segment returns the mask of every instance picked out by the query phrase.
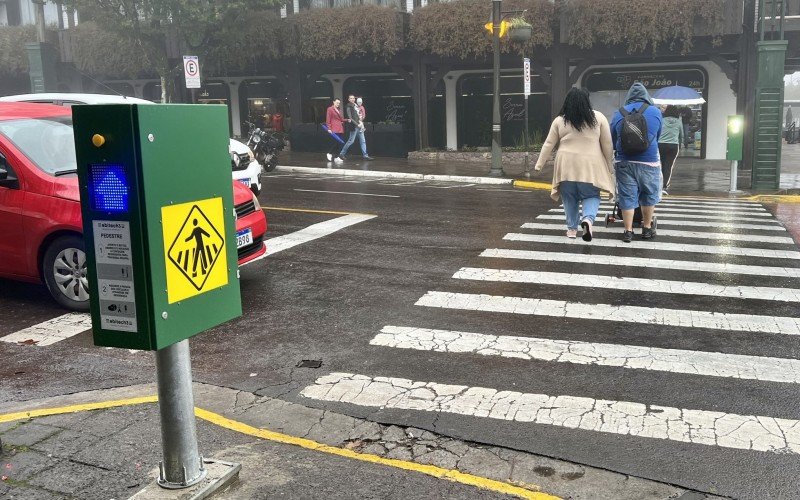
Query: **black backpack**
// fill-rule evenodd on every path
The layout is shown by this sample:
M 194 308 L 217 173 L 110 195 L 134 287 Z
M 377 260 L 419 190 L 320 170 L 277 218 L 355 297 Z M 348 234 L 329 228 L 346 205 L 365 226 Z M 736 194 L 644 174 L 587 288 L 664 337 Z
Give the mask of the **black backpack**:
M 649 107 L 649 103 L 645 103 L 637 110 L 635 109 L 629 112 L 623 107 L 619 108 L 622 118 L 622 125 L 620 135 L 620 141 L 622 152 L 627 155 L 638 155 L 644 152 L 649 148 L 650 144 L 648 137 L 647 123 L 643 112 Z

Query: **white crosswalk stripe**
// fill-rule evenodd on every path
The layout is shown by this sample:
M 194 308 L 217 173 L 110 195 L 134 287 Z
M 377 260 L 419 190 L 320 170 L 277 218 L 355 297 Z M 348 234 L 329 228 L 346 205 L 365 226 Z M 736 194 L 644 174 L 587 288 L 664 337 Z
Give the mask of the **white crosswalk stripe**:
M 694 227 L 711 227 L 718 231 L 727 229 L 731 230 L 746 229 L 753 230 L 776 231 L 784 232 L 785 228 L 780 225 L 779 221 L 767 220 L 758 220 L 759 224 L 741 223 L 735 223 L 728 221 L 699 221 L 679 219 L 678 216 L 672 217 L 666 217 L 658 216 L 658 228 L 667 225 L 671 226 Z M 547 214 L 535 216 L 535 220 L 556 220 L 565 223 L 565 215 Z M 614 227 L 621 228 L 621 222 Z M 601 219 L 599 216 L 597 224 L 601 223 Z
M 585 264 L 633 267 L 640 267 L 726 274 L 738 274 L 777 277 L 800 278 L 800 268 L 788 268 L 769 266 L 743 265 L 735 264 L 647 258 L 626 256 L 623 258 L 611 255 L 582 254 L 493 248 L 485 250 L 479 256 L 486 257 L 558 262 L 565 262 Z
M 664 213 L 677 214 L 706 214 L 710 217 L 718 218 L 741 217 L 773 218 L 773 214 L 766 212 L 735 211 L 724 209 L 717 210 L 715 209 L 689 209 L 681 207 L 667 208 L 669 207 L 658 207 L 654 210 L 656 214 Z M 610 205 L 602 205 L 598 208 L 602 211 L 612 211 L 614 207 Z M 561 208 L 555 208 L 548 211 L 552 213 L 562 213 L 565 211 Z
M 706 198 L 676 197 L 670 196 L 672 197 L 663 198 L 659 205 L 664 204 L 671 204 L 682 205 L 692 203 L 713 206 L 735 206 L 764 207 L 760 202 L 743 200 L 717 200 Z
M 503 336 L 466 332 L 386 325 L 370 342 L 371 345 L 403 349 L 449 353 L 472 353 L 484 356 L 496 356 L 526 360 L 537 360 L 586 365 L 593 365 L 687 374 L 796 384 L 800 383 L 800 360 L 661 348 L 641 346 L 556 340 L 514 336 Z
M 800 335 L 800 318 L 721 313 L 713 311 L 688 310 L 594 303 L 583 303 L 537 298 L 501 296 L 433 291 L 429 291 L 414 304 L 425 307 L 542 316 L 647 324 L 692 328 L 697 328 L 791 335 Z
M 636 240 L 631 243 L 625 243 L 618 239 L 602 239 L 596 238 L 588 245 L 617 248 L 623 248 L 633 250 L 648 250 L 725 255 L 785 259 L 800 259 L 800 252 L 791 250 L 779 250 L 743 247 L 668 243 L 664 242 Z M 509 241 L 518 241 L 536 243 L 548 243 L 568 245 L 587 245 L 580 239 L 569 239 L 563 236 L 526 234 L 522 233 L 508 233 L 503 239 Z
M 80 313 L 69 313 L 35 325 L 5 336 L 0 337 L 0 341 L 10 343 L 28 343 L 40 346 L 48 346 L 79 334 L 92 328 L 91 318 L 88 314 Z
M 480 387 L 444 384 L 389 377 L 372 377 L 356 374 L 335 372 L 317 379 L 315 383 L 301 390 L 302 396 L 319 400 L 351 403 L 359 406 L 447 413 L 577 429 L 755 451 L 800 454 L 800 421 L 788 419 L 651 405 L 636 402 L 596 399 L 563 395 L 534 394 Z
M 654 293 L 663 293 L 708 296 L 789 302 L 800 302 L 800 289 L 745 286 L 728 286 L 694 282 L 609 276 L 564 273 L 477 268 L 464 267 L 454 274 L 452 278 L 467 280 L 537 284 L 593 288 L 608 290 L 624 290 Z
M 719 403 L 728 393 L 691 393 L 691 404 L 647 401 L 649 390 L 637 391 L 639 380 L 658 378 L 666 387 L 697 376 L 712 384 L 800 384 L 800 359 L 759 355 L 739 347 L 734 355 L 727 347 L 693 350 L 695 345 L 711 345 L 737 331 L 754 341 L 773 335 L 788 343 L 800 337 L 800 320 L 790 307 L 800 301 L 800 252 L 785 227 L 757 202 L 673 197 L 658 206 L 658 238 L 646 242 L 637 235 L 630 245 L 620 241 L 621 222 L 606 228 L 598 217 L 593 242 L 566 239 L 563 210 L 553 209 L 520 226 L 523 232 L 505 234 L 503 241 L 516 243 L 517 248 L 486 248 L 479 257 L 494 259 L 488 267 L 461 267 L 451 277 L 458 282 L 459 293 L 438 288 L 427 292 L 414 303 L 421 308 L 465 313 L 452 315 L 422 315 L 436 318 L 436 329 L 416 321 L 405 326 L 386 325 L 368 342 L 376 348 L 395 350 L 401 356 L 460 356 L 451 366 L 467 365 L 466 373 L 456 370 L 448 380 L 400 378 L 388 373 L 335 372 L 321 377 L 301 391 L 302 397 L 374 408 L 443 413 L 562 428 L 565 433 L 575 429 L 748 451 L 800 454 L 800 421 L 770 414 L 770 406 L 736 413 L 734 405 Z M 478 359 L 505 358 L 518 363 L 522 378 L 533 372 L 545 373 L 557 363 L 588 378 L 614 367 L 638 376 L 626 379 L 631 396 L 605 398 L 603 380 L 586 385 L 599 394 L 574 395 L 575 382 L 567 380 L 563 393 L 543 394 L 492 386 L 509 382 L 483 378 L 480 371 L 470 370 L 469 363 Z M 442 318 L 455 318 L 460 328 L 442 329 Z M 692 272 L 690 279 L 677 280 L 670 271 Z M 625 342 L 614 343 L 616 330 L 628 332 Z M 696 244 L 665 241 L 663 237 L 698 240 Z M 653 258 L 654 252 L 673 252 L 675 258 Z M 534 321 L 512 321 L 513 316 L 542 318 Z M 778 312 L 754 314 L 766 305 Z M 618 384 L 610 383 L 607 390 L 618 395 Z M 651 297 L 642 304 L 630 298 L 640 296 Z M 480 331 L 496 323 L 501 331 Z M 483 328 L 464 327 L 476 319 Z M 504 292 L 506 282 L 515 284 L 511 292 Z M 566 300 L 553 300 L 553 289 Z M 591 342 L 594 333 L 607 341 Z
M 693 231 L 683 231 L 663 229 L 659 228 L 657 231 L 658 236 L 665 236 L 689 238 L 704 239 L 713 239 L 719 241 L 728 241 L 732 242 L 741 241 L 784 244 L 794 245 L 794 241 L 791 237 L 758 235 Z M 556 224 L 536 223 L 526 223 L 521 226 L 522 229 L 537 229 L 557 231 L 564 231 L 564 226 Z M 609 233 L 620 234 L 619 227 L 607 227 L 597 224 L 592 227 L 592 233 Z
M 695 209 L 699 209 L 720 210 L 724 211 L 729 210 L 735 210 L 739 212 L 744 212 L 748 213 L 753 212 L 768 212 L 765 208 L 757 205 L 753 206 L 739 205 L 712 205 L 696 203 L 666 203 L 665 205 L 662 201 L 655 210 L 659 210 L 663 208 L 671 208 L 675 207 Z

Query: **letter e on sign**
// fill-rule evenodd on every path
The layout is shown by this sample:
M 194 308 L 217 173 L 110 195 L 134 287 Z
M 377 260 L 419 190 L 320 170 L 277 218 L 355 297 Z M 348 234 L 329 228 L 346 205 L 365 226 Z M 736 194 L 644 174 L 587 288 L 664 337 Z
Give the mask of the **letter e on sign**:
M 186 88 L 201 88 L 201 82 L 199 60 L 197 56 L 183 56 L 184 70 Z
M 168 303 L 172 303 L 201 294 L 228 284 L 228 266 L 225 248 L 225 234 L 223 204 L 221 197 L 161 207 L 164 244 Z

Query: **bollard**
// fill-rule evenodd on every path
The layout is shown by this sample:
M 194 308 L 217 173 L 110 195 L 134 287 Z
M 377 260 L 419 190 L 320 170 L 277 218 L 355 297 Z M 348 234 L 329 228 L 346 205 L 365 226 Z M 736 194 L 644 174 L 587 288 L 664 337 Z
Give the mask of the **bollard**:
M 731 160 L 730 177 L 730 193 L 734 193 L 738 192 L 737 187 L 738 165 L 738 160 Z

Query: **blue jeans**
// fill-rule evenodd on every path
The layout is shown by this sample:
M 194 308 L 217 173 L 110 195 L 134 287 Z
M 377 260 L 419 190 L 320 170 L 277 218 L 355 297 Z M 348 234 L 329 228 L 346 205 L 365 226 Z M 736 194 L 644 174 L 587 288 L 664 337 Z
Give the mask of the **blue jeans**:
M 350 147 L 355 141 L 356 137 L 358 137 L 363 157 L 364 156 L 368 156 L 365 138 L 363 129 L 356 127 L 355 129 L 350 131 L 349 136 L 347 141 L 344 145 L 340 153 L 340 156 L 344 156 L 348 151 Z
M 568 229 L 577 229 L 580 222 L 580 213 L 579 202 L 583 204 L 583 218 L 588 219 L 594 223 L 600 204 L 600 189 L 589 183 L 570 181 L 562 181 L 559 185 L 559 192 L 563 202 L 567 225 Z
M 636 162 L 624 161 L 615 163 L 617 186 L 617 198 L 619 206 L 622 210 L 632 210 L 638 207 L 649 207 L 654 206 L 661 201 L 661 193 L 663 185 L 663 176 L 661 168 Z

